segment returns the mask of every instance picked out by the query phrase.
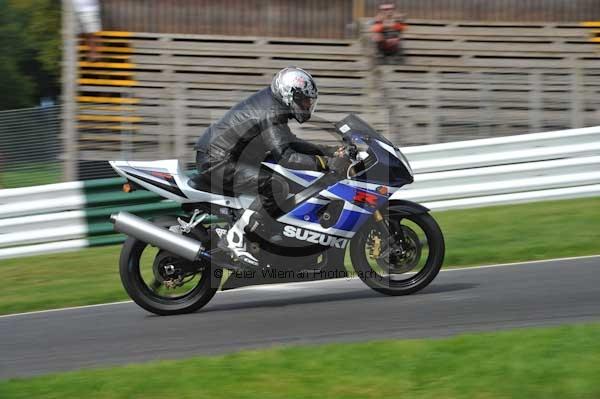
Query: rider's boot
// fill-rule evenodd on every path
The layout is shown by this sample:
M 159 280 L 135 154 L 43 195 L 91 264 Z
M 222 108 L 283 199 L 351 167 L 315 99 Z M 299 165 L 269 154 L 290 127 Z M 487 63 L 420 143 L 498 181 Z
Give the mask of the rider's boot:
M 218 246 L 223 252 L 223 253 L 231 256 L 235 262 L 240 262 L 242 266 L 259 267 L 259 260 L 249 252 L 246 236 L 248 232 L 257 230 L 260 226 L 260 223 L 257 216 L 257 212 L 250 209 L 247 209 L 228 231 L 225 237 L 219 241 Z

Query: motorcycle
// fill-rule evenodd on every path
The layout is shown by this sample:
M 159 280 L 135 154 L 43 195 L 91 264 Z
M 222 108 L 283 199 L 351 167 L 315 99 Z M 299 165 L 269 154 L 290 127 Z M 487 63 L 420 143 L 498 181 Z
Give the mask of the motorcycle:
M 247 237 L 248 250 L 260 259 L 258 270 L 243 268 L 233 260 L 225 261 L 214 254 L 220 250 L 216 244 L 255 198 L 245 195 L 234 196 L 226 192 L 213 192 L 201 182 L 185 173 L 177 160 L 145 162 L 125 161 L 110 161 L 111 166 L 125 179 L 124 192 L 143 188 L 182 205 L 180 214 L 148 221 L 126 212 L 110 215 L 115 230 L 129 236 L 123 245 L 119 263 L 122 283 L 129 296 L 142 308 L 159 315 L 169 315 L 193 312 L 207 304 L 223 283 L 225 271 L 236 276 L 259 273 L 269 277 L 275 270 L 278 276 L 317 276 L 327 270 L 343 270 L 348 249 L 353 274 L 374 290 L 387 295 L 407 295 L 421 290 L 433 281 L 443 264 L 445 245 L 441 229 L 426 207 L 402 199 L 401 187 L 413 182 L 413 172 L 407 159 L 400 150 L 356 115 L 351 114 L 335 124 L 335 133 L 341 137 L 346 156 L 352 161 L 344 177 L 334 172 L 319 172 L 288 169 L 267 160 L 261 164 L 262 170 L 278 175 L 288 183 L 289 192 L 266 232 Z

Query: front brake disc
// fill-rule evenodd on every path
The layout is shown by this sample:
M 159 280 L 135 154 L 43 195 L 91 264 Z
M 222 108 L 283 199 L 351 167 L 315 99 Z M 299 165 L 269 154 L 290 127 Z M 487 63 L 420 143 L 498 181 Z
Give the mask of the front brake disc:
M 414 269 L 419 263 L 422 251 L 422 247 L 417 234 L 409 227 L 401 225 L 404 237 L 404 242 L 402 243 L 403 253 L 394 243 L 390 243 L 391 238 L 388 238 L 388 242 L 384 245 L 385 249 L 377 259 L 377 264 L 385 271 L 390 274 L 399 274 L 406 273 Z

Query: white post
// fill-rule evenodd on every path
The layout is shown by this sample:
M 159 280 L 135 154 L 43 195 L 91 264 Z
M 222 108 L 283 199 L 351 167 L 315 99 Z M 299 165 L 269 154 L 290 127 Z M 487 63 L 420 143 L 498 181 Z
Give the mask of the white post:
M 62 81 L 62 138 L 63 148 L 62 152 L 63 170 L 63 181 L 73 181 L 77 179 L 77 140 L 76 113 L 77 67 L 77 46 L 76 23 L 72 2 L 71 0 L 62 0 L 62 44 L 63 48 Z

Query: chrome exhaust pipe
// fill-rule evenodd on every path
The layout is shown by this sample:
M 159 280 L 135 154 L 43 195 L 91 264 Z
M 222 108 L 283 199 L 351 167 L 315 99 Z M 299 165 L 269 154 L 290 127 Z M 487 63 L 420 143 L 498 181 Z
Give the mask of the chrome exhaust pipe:
M 115 230 L 172 253 L 192 262 L 198 260 L 203 255 L 204 249 L 200 242 L 191 238 L 171 232 L 167 229 L 159 227 L 154 224 L 127 212 L 121 212 L 110 215 L 110 220 L 114 225 Z

